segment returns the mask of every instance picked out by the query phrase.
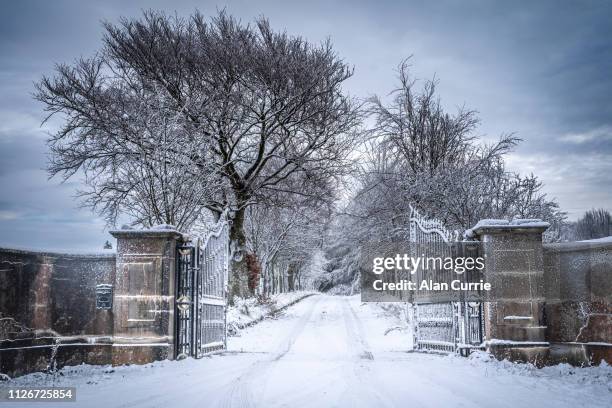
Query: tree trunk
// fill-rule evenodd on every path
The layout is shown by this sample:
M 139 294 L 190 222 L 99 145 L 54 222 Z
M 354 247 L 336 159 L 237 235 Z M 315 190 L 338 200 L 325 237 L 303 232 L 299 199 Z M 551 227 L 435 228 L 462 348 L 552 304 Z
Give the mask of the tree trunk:
M 234 257 L 231 261 L 231 268 L 228 285 L 229 287 L 229 304 L 234 305 L 234 297 L 248 297 L 250 293 L 248 286 L 248 273 L 245 258 L 246 237 L 244 231 L 245 209 L 242 205 L 235 213 L 232 222 L 230 230 L 230 241 L 236 251 L 240 251 L 241 257 Z
M 287 288 L 288 292 L 291 292 L 295 290 L 295 268 L 293 264 L 290 264 L 287 271 Z

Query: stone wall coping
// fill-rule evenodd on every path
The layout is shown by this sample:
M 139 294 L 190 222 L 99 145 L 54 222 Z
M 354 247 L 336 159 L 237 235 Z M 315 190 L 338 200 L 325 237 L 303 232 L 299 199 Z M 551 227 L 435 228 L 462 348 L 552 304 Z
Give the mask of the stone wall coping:
M 84 252 L 64 252 L 53 250 L 22 248 L 16 248 L 0 247 L 0 252 L 19 254 L 26 254 L 42 256 L 71 258 L 92 259 L 98 259 L 115 258 L 117 253 L 113 250 L 102 252 L 82 251 Z
M 148 229 L 126 229 L 114 230 L 108 231 L 112 236 L 116 238 L 179 238 L 183 240 L 187 240 L 187 235 L 175 229 L 165 228 L 152 228 Z
M 542 245 L 545 251 L 558 252 L 573 252 L 586 251 L 596 249 L 612 249 L 612 242 L 578 241 L 573 242 L 551 243 Z
M 514 232 L 518 233 L 522 232 L 537 233 L 541 233 L 550 227 L 550 223 L 537 219 L 516 219 L 512 220 L 498 219 L 482 219 L 473 227 L 465 232 L 466 237 L 472 237 L 476 235 L 489 234 L 497 234 L 510 232 Z

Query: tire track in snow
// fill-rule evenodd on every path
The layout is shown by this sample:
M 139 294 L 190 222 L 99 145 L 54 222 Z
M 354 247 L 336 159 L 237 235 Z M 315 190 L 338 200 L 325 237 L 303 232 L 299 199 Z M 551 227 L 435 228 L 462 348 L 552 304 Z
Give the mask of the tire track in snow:
M 151 394 L 135 399 L 127 399 L 118 405 L 109 405 L 109 407 L 124 408 L 146 407 L 145 408 L 173 406 L 176 402 L 177 398 L 177 394 L 186 399 L 202 394 L 198 386 L 201 381 L 205 381 L 210 387 L 210 378 L 206 377 L 201 377 L 185 376 L 187 377 L 173 378 L 172 382 L 160 385 L 165 391 Z M 230 366 L 215 370 L 215 376 L 224 376 L 231 377 L 235 375 L 239 375 L 244 370 L 239 366 Z M 221 389 L 227 385 L 219 385 L 213 389 Z M 199 360 L 207 359 L 212 357 L 205 357 Z
M 383 393 L 379 392 L 380 388 L 377 382 L 377 377 L 375 373 L 374 356 L 371 351 L 367 341 L 364 327 L 361 320 L 346 298 L 342 302 L 342 308 L 347 338 L 347 344 L 349 352 L 353 356 L 347 362 L 348 366 L 346 372 L 350 375 L 349 382 L 350 385 L 347 390 L 347 400 L 352 401 L 351 406 L 364 406 L 391 407 L 395 406 Z
M 286 355 L 289 351 L 310 320 L 314 310 L 321 297 L 314 297 L 307 311 L 299 319 L 282 342 L 280 342 L 277 349 L 270 358 L 258 361 L 253 364 L 241 375 L 232 383 L 226 397 L 219 405 L 224 408 L 239 407 L 244 408 L 248 408 L 256 406 L 257 395 L 254 391 L 254 384 L 255 379 L 263 379 L 264 383 L 259 385 L 258 391 L 265 390 L 265 381 L 267 377 L 267 372 L 272 366 Z
M 357 314 L 352 306 L 348 300 L 345 300 L 345 304 L 349 311 L 350 311 L 353 323 L 356 328 L 357 335 L 357 339 L 361 345 L 363 352 L 361 357 L 370 360 L 374 360 L 374 357 L 370 350 L 370 347 L 366 339 L 366 333 L 361 318 Z
M 380 376 L 376 373 L 380 366 L 374 362 L 374 356 L 370 350 L 365 329 L 363 322 L 349 301 L 345 300 L 345 305 L 352 329 L 353 337 L 353 349 L 359 358 L 355 360 L 352 368 L 354 377 L 360 382 L 359 387 L 353 387 L 360 390 L 366 399 L 369 396 L 375 399 L 373 406 L 382 407 L 398 407 L 397 401 L 393 401 L 384 394 L 388 391 L 387 384 L 379 380 Z M 426 407 L 437 407 L 438 405 L 434 399 L 433 404 L 426 394 L 425 399 L 421 399 L 419 393 L 412 395 L 410 399 L 403 402 L 414 404 L 413 406 Z M 425 380 L 430 388 L 434 388 L 439 384 L 429 378 L 423 379 L 423 375 L 419 375 L 412 384 L 416 384 Z M 367 399 L 364 401 L 358 401 L 357 405 L 368 406 L 372 406 L 372 401 Z
M 367 389 L 376 400 L 375 406 L 397 407 L 398 403 L 383 395 L 387 390 L 385 383 L 381 383 L 378 379 L 380 378 L 376 373 L 378 365 L 374 364 L 374 357 L 370 350 L 366 337 L 366 332 L 362 321 L 349 301 L 346 299 L 344 303 L 351 322 L 348 326 L 352 326 L 353 340 L 353 349 L 359 358 L 352 367 L 355 378 L 362 383 L 358 390 L 362 390 Z M 420 373 L 410 384 L 423 384 L 423 389 L 434 389 L 441 386 L 441 381 L 437 378 L 431 378 L 427 375 Z M 414 404 L 414 406 L 429 407 L 435 407 L 439 405 L 435 400 L 431 400 L 428 395 L 420 395 L 417 393 L 411 395 L 411 399 L 406 401 Z M 474 392 L 464 386 L 464 382 L 460 381 L 461 387 L 458 394 L 454 395 L 455 401 L 460 401 L 460 405 L 471 406 L 477 406 L 476 400 L 470 399 L 464 399 L 464 395 Z M 438 390 L 441 392 L 448 393 L 449 389 Z M 448 387 L 458 385 L 451 382 Z M 368 401 L 366 400 L 365 406 L 369 406 Z M 455 390 L 449 392 L 454 394 Z M 415 367 L 416 372 L 419 367 Z
M 313 311 L 320 298 L 316 297 L 310 306 L 291 329 L 289 333 L 272 353 L 270 358 L 251 363 L 245 367 L 228 367 L 216 373 L 219 376 L 225 376 L 236 378 L 214 388 L 221 390 L 229 388 L 229 391 L 221 392 L 224 398 L 221 402 L 221 407 L 252 407 L 254 397 L 252 392 L 254 380 L 260 377 L 265 379 L 265 373 L 269 368 L 270 364 L 281 359 L 287 353 L 308 322 Z M 118 408 L 147 407 L 161 407 L 172 405 L 176 400 L 175 391 L 180 392 L 181 398 L 192 399 L 201 394 L 201 390 L 198 386 L 198 380 L 192 377 L 185 377 L 175 384 L 166 384 L 172 387 L 172 392 L 166 391 L 123 402 Z M 207 406 L 211 403 L 210 396 L 206 395 L 201 400 L 202 406 Z M 210 387 L 208 378 L 202 378 L 207 382 Z M 270 352 L 264 354 L 270 356 Z

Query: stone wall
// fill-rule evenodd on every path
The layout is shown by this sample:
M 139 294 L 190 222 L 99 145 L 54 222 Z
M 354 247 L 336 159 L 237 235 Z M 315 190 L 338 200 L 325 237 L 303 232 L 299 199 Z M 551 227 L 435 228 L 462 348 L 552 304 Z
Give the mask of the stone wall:
M 612 363 L 612 242 L 587 242 L 544 244 L 544 257 L 546 297 L 545 313 L 547 324 L 546 338 L 551 342 L 555 354 L 568 354 L 568 359 L 587 359 L 598 363 L 602 358 Z
M 172 229 L 161 228 L 148 230 L 123 230 L 110 232 L 117 238 L 117 254 L 79 255 L 0 249 L 0 373 L 16 376 L 66 365 L 89 364 L 142 364 L 158 360 L 174 358 L 175 304 L 175 253 L 177 244 L 183 239 L 183 235 Z M 105 291 L 110 291 L 97 302 L 97 294 Z
M 612 364 L 612 242 L 580 242 L 557 244 L 542 244 L 542 234 L 548 225 L 538 220 L 484 220 L 468 232 L 467 236 L 481 241 L 485 259 L 487 279 L 495 289 L 495 294 L 491 296 L 485 304 L 485 330 L 487 349 L 498 358 L 506 358 L 516 361 L 528 361 L 540 364 L 551 364 L 567 362 L 577 365 L 596 364 L 603 360 Z
M 114 254 L 79 255 L 4 249 L 0 249 L 0 372 L 13 376 L 46 369 L 56 348 L 54 362 L 58 364 L 103 363 L 110 361 L 110 345 L 113 329 L 113 315 L 111 310 L 96 310 L 96 284 L 114 284 L 116 263 Z

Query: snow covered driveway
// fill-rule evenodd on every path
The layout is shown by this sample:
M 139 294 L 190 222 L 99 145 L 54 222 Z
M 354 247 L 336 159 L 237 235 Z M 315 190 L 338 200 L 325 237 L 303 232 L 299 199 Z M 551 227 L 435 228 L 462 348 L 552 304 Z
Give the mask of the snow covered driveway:
M 559 366 L 537 370 L 530 366 L 491 361 L 482 354 L 467 358 L 409 353 L 409 333 L 394 331 L 385 336 L 385 330 L 398 323 L 375 304 L 360 304 L 358 297 L 338 297 L 318 295 L 307 298 L 289 309 L 276 319 L 270 319 L 243 331 L 241 337 L 230 338 L 229 352 L 200 360 L 166 361 L 142 366 L 120 367 L 96 367 L 84 366 L 64 369 L 61 376 L 55 378 L 42 374 L 29 375 L 10 382 L 11 386 L 53 385 L 77 387 L 77 403 L 65 403 L 61 405 L 92 407 L 379 407 L 612 407 L 612 369 L 608 366 L 581 369 Z M 53 406 L 47 402 L 36 406 Z

